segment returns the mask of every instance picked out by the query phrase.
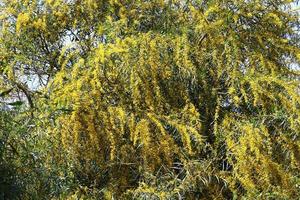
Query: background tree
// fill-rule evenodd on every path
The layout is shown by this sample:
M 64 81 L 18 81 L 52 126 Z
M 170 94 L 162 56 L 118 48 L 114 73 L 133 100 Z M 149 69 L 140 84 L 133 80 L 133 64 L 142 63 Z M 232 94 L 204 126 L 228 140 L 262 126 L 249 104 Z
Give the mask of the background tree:
M 291 11 L 291 1 L 284 0 L 222 1 L 211 0 L 205 1 L 160 1 L 48 0 L 25 1 L 4 0 L 1 5 L 1 85 L 4 91 L 12 90 L 10 94 L 21 93 L 20 100 L 26 101 L 31 118 L 37 126 L 29 135 L 43 132 L 49 143 L 43 143 L 41 150 L 47 156 L 39 162 L 50 169 L 43 174 L 58 174 L 66 179 L 59 191 L 61 198 L 76 198 L 80 196 L 88 198 L 147 199 L 213 199 L 258 198 L 294 199 L 299 196 L 299 167 L 300 163 L 299 124 L 299 36 L 298 32 L 299 22 L 298 14 Z M 44 149 L 46 144 L 51 144 L 51 151 Z

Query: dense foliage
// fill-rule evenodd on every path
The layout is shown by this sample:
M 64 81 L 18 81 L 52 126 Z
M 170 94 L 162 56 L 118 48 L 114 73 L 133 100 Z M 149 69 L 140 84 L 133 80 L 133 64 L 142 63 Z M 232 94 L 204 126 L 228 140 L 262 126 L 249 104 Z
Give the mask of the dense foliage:
M 0 198 L 7 199 L 241 199 L 295 199 L 300 197 L 300 119 L 299 66 L 300 56 L 299 17 L 292 5 L 298 1 L 280 0 L 155 0 L 151 1 L 141 0 L 1 0 L 0 31 L 0 96 L 1 100 L 0 121 Z

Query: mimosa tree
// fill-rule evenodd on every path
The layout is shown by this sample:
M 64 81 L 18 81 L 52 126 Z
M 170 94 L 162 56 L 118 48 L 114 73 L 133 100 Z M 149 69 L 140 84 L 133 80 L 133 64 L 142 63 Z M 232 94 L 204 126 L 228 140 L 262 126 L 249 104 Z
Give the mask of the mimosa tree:
M 41 118 L 43 122 L 39 127 L 52 137 L 56 146 L 51 155 L 56 162 L 67 164 L 78 184 L 85 189 L 75 195 L 89 195 L 98 193 L 98 198 L 115 199 L 231 199 L 243 197 L 253 199 L 294 199 L 300 195 L 300 142 L 299 138 L 300 128 L 299 65 L 300 58 L 299 39 L 299 16 L 291 8 L 291 0 L 231 0 L 185 1 L 177 0 L 167 1 L 157 0 L 153 1 L 55 0 L 40 0 L 30 1 L 4 0 L 1 27 L 1 86 L 22 91 L 34 118 Z M 25 80 L 33 77 L 37 80 L 29 86 Z M 61 153 L 67 158 L 62 160 Z

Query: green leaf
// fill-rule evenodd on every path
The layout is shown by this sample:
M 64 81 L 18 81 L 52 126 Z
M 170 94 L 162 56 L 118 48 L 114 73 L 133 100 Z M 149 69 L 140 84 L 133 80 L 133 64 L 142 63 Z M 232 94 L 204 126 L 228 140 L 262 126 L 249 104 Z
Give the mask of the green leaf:
M 25 103 L 22 101 L 16 101 L 14 102 L 8 103 L 8 105 L 15 106 L 20 106 Z

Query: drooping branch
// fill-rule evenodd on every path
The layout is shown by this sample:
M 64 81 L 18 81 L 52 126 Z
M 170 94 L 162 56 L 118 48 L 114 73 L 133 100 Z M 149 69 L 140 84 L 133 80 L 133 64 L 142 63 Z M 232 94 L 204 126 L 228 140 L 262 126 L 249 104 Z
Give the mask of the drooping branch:
M 28 88 L 22 84 L 15 81 L 13 81 L 14 85 L 16 85 L 16 87 L 22 91 L 25 95 L 29 105 L 32 110 L 34 108 L 34 104 L 32 98 L 32 97 Z

